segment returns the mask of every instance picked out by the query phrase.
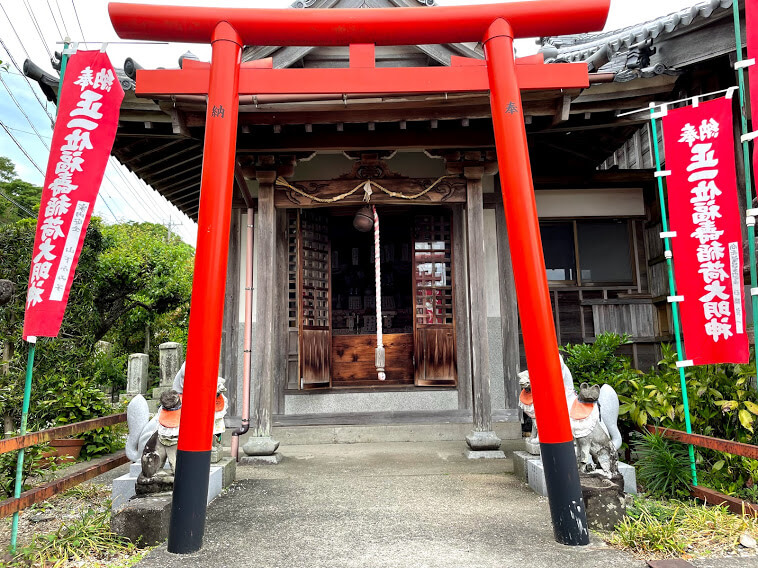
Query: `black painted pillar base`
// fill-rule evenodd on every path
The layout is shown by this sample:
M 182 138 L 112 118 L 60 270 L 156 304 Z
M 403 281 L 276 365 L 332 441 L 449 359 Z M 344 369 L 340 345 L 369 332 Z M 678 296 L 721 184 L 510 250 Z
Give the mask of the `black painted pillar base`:
M 540 446 L 555 540 L 559 543 L 571 546 L 589 545 L 589 532 L 581 489 L 573 440 L 568 442 L 558 443 L 547 443 L 541 441 Z
M 211 456 L 211 450 L 196 452 L 177 449 L 176 467 L 167 550 L 172 553 L 181 554 L 187 554 L 199 551 L 202 547 L 206 516 Z

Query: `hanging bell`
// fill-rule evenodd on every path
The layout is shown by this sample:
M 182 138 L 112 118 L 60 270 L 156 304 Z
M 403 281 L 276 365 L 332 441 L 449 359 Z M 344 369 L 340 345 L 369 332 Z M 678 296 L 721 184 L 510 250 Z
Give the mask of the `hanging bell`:
M 356 214 L 353 221 L 353 227 L 360 232 L 368 232 L 372 230 L 374 223 L 372 210 L 370 206 L 363 206 Z

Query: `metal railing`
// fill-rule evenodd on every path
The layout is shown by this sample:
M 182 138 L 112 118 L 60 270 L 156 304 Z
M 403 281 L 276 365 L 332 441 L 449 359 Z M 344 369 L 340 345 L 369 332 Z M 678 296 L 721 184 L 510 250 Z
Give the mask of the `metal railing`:
M 93 461 L 91 465 L 85 469 L 62 477 L 24 492 L 18 496 L 0 502 L 0 519 L 16 513 L 34 504 L 50 498 L 70 488 L 130 461 L 123 450 L 111 455 Z M 57 427 L 0 440 L 0 454 L 21 450 L 36 445 L 47 442 L 53 439 L 63 438 L 101 428 L 126 422 L 126 413 L 121 413 Z
M 673 429 L 647 425 L 646 427 L 649 432 L 660 435 L 665 438 L 691 446 L 695 446 L 750 458 L 758 460 L 758 446 L 701 435 L 688 433 Z M 692 495 L 710 505 L 726 505 L 731 512 L 738 514 L 746 514 L 758 517 L 758 505 L 743 500 L 739 498 L 723 494 L 709 488 L 698 485 L 691 485 L 690 490 Z

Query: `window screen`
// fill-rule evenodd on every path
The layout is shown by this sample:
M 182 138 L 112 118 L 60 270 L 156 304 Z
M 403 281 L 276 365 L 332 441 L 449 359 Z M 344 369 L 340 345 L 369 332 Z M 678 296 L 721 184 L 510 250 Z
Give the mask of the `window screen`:
M 612 283 L 633 283 L 633 278 L 630 249 L 629 228 L 629 222 L 620 220 L 618 221 L 577 221 L 578 246 L 581 275 L 582 282 Z
M 541 223 L 540 228 L 547 275 L 549 281 L 576 281 L 576 267 L 574 241 L 573 223 Z

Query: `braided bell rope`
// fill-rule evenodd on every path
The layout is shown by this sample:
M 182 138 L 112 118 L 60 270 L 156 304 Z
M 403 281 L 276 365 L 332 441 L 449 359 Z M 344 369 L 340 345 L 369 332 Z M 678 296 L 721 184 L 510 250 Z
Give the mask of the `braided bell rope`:
M 276 185 L 287 188 L 317 203 L 334 203 L 342 200 L 354 194 L 362 188 L 364 189 L 364 200 L 369 202 L 374 188 L 379 190 L 392 197 L 409 200 L 417 199 L 424 196 L 445 179 L 455 177 L 457 175 L 446 175 L 440 177 L 428 187 L 421 191 L 415 194 L 406 194 L 390 190 L 373 180 L 369 180 L 360 183 L 350 190 L 339 195 L 329 198 L 321 198 L 314 194 L 311 194 L 287 182 L 283 177 L 278 177 L 276 181 Z

